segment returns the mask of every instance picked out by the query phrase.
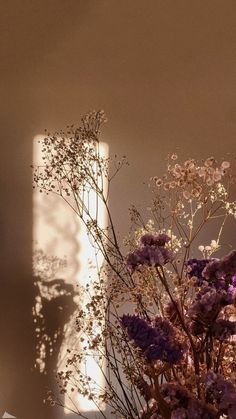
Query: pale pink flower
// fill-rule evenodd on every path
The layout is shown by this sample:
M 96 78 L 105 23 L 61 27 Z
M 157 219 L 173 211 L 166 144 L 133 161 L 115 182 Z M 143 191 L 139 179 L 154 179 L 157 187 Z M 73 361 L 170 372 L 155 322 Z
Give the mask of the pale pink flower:
M 223 161 L 221 165 L 222 169 L 228 169 L 230 167 L 230 163 L 227 161 Z

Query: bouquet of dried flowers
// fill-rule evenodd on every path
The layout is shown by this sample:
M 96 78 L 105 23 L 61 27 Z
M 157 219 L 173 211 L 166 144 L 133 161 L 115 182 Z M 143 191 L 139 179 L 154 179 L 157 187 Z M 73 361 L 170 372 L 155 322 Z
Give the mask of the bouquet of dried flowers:
M 232 250 L 229 245 L 222 245 L 222 235 L 226 221 L 236 219 L 236 203 L 232 197 L 234 181 L 232 165 L 227 161 L 218 162 L 212 157 L 200 162 L 190 158 L 182 164 L 175 154 L 168 158 L 166 174 L 161 178 L 153 177 L 150 183 L 153 196 L 149 219 L 145 222 L 140 211 L 132 206 L 131 215 L 133 227 L 126 240 L 129 249 L 124 255 L 118 241 L 108 202 L 110 186 L 115 175 L 125 163 L 125 158 L 118 162 L 102 156 L 100 152 L 100 128 L 105 119 L 104 112 L 92 112 L 84 116 L 80 127 L 69 126 L 66 132 L 48 133 L 43 141 L 44 166 L 34 168 L 34 183 L 42 192 L 58 194 L 71 208 L 86 226 L 96 254 L 102 254 L 104 262 L 98 270 L 96 278 L 81 290 L 81 297 L 86 303 L 78 307 L 75 329 L 77 344 L 68 349 L 68 357 L 65 370 L 60 372 L 61 393 L 79 394 L 90 399 L 103 418 L 151 419 L 220 418 L 236 418 L 236 367 L 235 363 L 236 305 L 236 250 Z M 96 362 L 103 377 L 103 387 L 87 372 L 86 365 L 91 358 Z M 102 205 L 107 214 L 106 228 L 99 226 L 98 215 Z M 87 418 L 73 397 L 74 406 L 70 408 L 80 417 Z M 94 192 L 97 198 L 91 209 L 89 196 Z M 209 232 L 215 236 L 207 243 L 201 244 L 201 240 L 208 241 Z M 58 396 L 53 402 L 63 404 Z M 215 257 L 215 252 L 221 252 L 222 257 Z

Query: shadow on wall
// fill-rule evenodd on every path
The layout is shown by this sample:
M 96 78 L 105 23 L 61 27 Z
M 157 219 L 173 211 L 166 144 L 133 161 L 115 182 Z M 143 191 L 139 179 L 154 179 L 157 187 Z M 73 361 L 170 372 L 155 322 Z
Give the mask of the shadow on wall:
M 43 375 L 45 382 L 45 391 L 50 382 L 53 387 L 57 372 L 57 366 L 61 348 L 65 334 L 65 328 L 77 307 L 74 298 L 77 294 L 74 290 L 73 285 L 67 283 L 61 279 L 46 280 L 40 277 L 35 277 L 35 301 L 34 314 L 35 328 L 37 339 L 35 359 L 35 367 L 39 374 Z
M 9 128 L 9 138 L 8 149 L 3 151 L 3 164 L 1 168 L 1 204 L 0 214 L 2 222 L 1 227 L 1 239 L 3 244 L 1 266 L 1 280 L 0 303 L 1 312 L 0 321 L 0 334 L 1 338 L 0 357 L 1 382 L 0 387 L 0 418 L 6 416 L 6 412 L 20 419 L 58 419 L 63 412 L 44 404 L 43 402 L 46 390 L 55 388 L 55 373 L 58 355 L 63 339 L 64 327 L 71 315 L 75 309 L 75 303 L 73 299 L 76 294 L 71 283 L 65 278 L 50 276 L 47 269 L 47 279 L 41 274 L 32 276 L 32 190 L 30 165 L 26 162 L 31 160 L 32 150 L 27 146 L 27 150 L 21 145 L 21 154 L 15 142 L 16 133 L 13 128 Z M 45 340 L 44 373 L 37 367 L 37 361 L 39 357 L 39 342 Z M 40 329 L 35 321 L 35 301 L 40 307 Z M 65 228 L 64 232 L 73 240 L 73 231 Z M 14 185 L 14 189 L 9 191 L 9 184 Z M 78 248 L 78 243 L 73 251 L 76 255 Z M 23 168 L 19 177 L 19 167 Z M 45 294 L 41 293 L 43 287 Z M 73 271 L 68 276 L 73 276 Z
M 58 370 L 58 361 L 62 359 L 69 343 L 67 336 L 72 326 L 72 320 L 73 314 L 77 307 L 76 297 L 79 297 L 76 289 L 80 265 L 79 260 L 80 246 L 77 239 L 80 234 L 79 223 L 71 210 L 67 208 L 65 204 L 61 199 L 54 195 L 47 196 L 36 191 L 33 198 L 34 206 L 33 210 L 34 220 L 33 233 L 35 238 L 33 257 L 33 267 L 35 291 L 34 299 L 35 303 L 33 310 L 35 328 L 37 340 L 36 344 L 35 365 L 38 374 L 43 377 L 42 381 L 45 399 L 47 390 L 57 393 L 56 377 Z M 63 408 L 57 409 L 52 407 L 52 417 L 58 418 L 63 414 Z
M 32 294 L 32 300 L 33 312 L 28 316 L 24 313 L 20 294 L 18 304 L 11 297 L 6 299 L 6 293 L 10 290 L 3 292 L 6 308 L 5 312 L 7 323 L 12 326 L 4 336 L 3 332 L 5 327 L 1 327 L 2 337 L 2 342 L 6 342 L 8 345 L 2 345 L 1 357 L 4 361 L 4 367 L 2 371 L 2 377 L 7 376 L 5 389 L 7 398 L 1 400 L 2 404 L 0 412 L 0 418 L 6 410 L 18 418 L 50 419 L 59 417 L 55 409 L 43 404 L 43 399 L 45 399 L 47 390 L 55 389 L 55 381 L 57 370 L 57 364 L 60 351 L 64 336 L 65 327 L 71 317 L 77 306 L 73 299 L 76 295 L 73 285 L 67 283 L 62 279 L 55 279 L 49 280 L 38 276 L 34 278 L 34 294 Z M 31 336 L 28 335 L 30 325 L 31 327 Z M 3 299 L 1 299 L 2 309 L 4 305 Z M 27 335 L 23 332 L 25 328 Z M 33 327 L 33 317 L 35 322 Z M 9 388 L 12 388 L 9 394 Z
M 0 418 L 6 412 L 21 419 L 54 419 L 53 410 L 43 404 L 43 398 L 45 378 L 34 370 L 36 341 L 33 322 L 32 309 L 34 302 L 35 290 L 32 277 L 32 191 L 30 165 L 32 150 L 31 143 L 32 133 L 28 126 L 26 130 L 19 122 L 12 125 L 11 117 L 12 113 L 2 114 L 1 122 L 2 132 L 6 134 L 7 142 L 2 145 L 0 176 L 1 182 L 1 206 L 0 210 L 1 228 L 1 243 L 3 244 L 1 254 L 0 323 L 0 335 L 1 339 L 0 352 Z M 26 141 L 16 142 L 19 135 Z

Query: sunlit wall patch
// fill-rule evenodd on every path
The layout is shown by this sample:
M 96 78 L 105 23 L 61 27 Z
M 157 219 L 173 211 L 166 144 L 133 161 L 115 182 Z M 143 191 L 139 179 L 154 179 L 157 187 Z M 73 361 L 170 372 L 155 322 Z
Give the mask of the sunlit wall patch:
M 34 275 L 39 293 L 49 300 L 56 297 L 66 295 L 73 286 L 73 301 L 79 301 L 80 306 L 87 305 L 86 297 L 82 300 L 77 294 L 76 284 L 83 286 L 96 277 L 98 268 L 102 267 L 103 257 L 100 253 L 95 254 L 94 249 L 87 235 L 86 229 L 75 213 L 60 197 L 52 193 L 40 193 L 39 189 L 35 188 L 33 194 L 33 233 Z M 36 366 L 42 373 L 46 373 L 47 362 L 50 357 L 57 356 L 57 353 L 53 354 L 53 345 L 60 342 L 58 334 L 64 332 L 62 322 L 59 330 L 50 331 L 55 334 L 53 342 L 52 336 L 48 338 L 45 333 L 40 330 L 40 310 L 42 306 L 42 298 L 38 295 L 34 309 L 34 313 L 38 338 L 38 357 L 36 361 Z M 98 224 L 102 229 L 107 226 L 106 212 L 103 204 L 94 191 L 91 191 L 87 198 L 92 213 L 96 214 Z M 65 405 L 73 408 L 76 404 L 80 411 L 96 411 L 97 407 L 92 401 L 77 395 L 75 391 L 73 397 L 65 395 Z M 73 330 L 73 321 L 67 321 L 67 329 L 60 351 L 58 369 L 62 369 L 66 359 L 66 352 L 75 337 Z M 94 358 L 86 359 L 86 365 L 82 366 L 96 383 L 98 388 L 103 387 L 104 382 L 103 373 Z M 33 141 L 33 166 L 44 165 L 42 158 L 42 143 L 43 135 L 37 135 Z M 100 143 L 99 152 L 102 157 L 108 157 L 108 144 Z M 107 180 L 103 178 L 103 187 L 106 192 Z M 58 315 L 51 311 L 51 315 Z M 65 412 L 71 413 L 66 409 Z

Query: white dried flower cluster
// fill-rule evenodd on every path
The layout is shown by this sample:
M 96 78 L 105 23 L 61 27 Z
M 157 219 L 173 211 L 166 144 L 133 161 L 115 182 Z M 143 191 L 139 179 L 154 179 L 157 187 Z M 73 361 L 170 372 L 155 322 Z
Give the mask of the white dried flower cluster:
M 225 186 L 221 183 L 216 183 L 215 188 L 210 191 L 210 195 L 211 202 L 214 202 L 218 200 L 226 201 L 226 200 L 228 197 L 228 193 Z
M 218 242 L 219 241 L 213 240 L 212 239 L 210 245 L 205 245 L 207 246 L 201 245 L 199 245 L 198 248 L 200 252 L 202 252 L 204 258 L 208 258 L 214 253 L 218 250 L 219 250 L 220 246 Z
M 163 233 L 164 233 L 171 238 L 170 242 L 166 244 L 167 249 L 168 248 L 171 248 L 174 253 L 176 253 L 182 248 L 183 244 L 183 240 L 173 233 L 174 232 L 170 230 L 172 229 L 164 229 L 160 232 Z
M 226 210 L 228 215 L 234 216 L 235 219 L 236 217 L 236 201 L 232 202 L 226 202 L 225 207 Z

